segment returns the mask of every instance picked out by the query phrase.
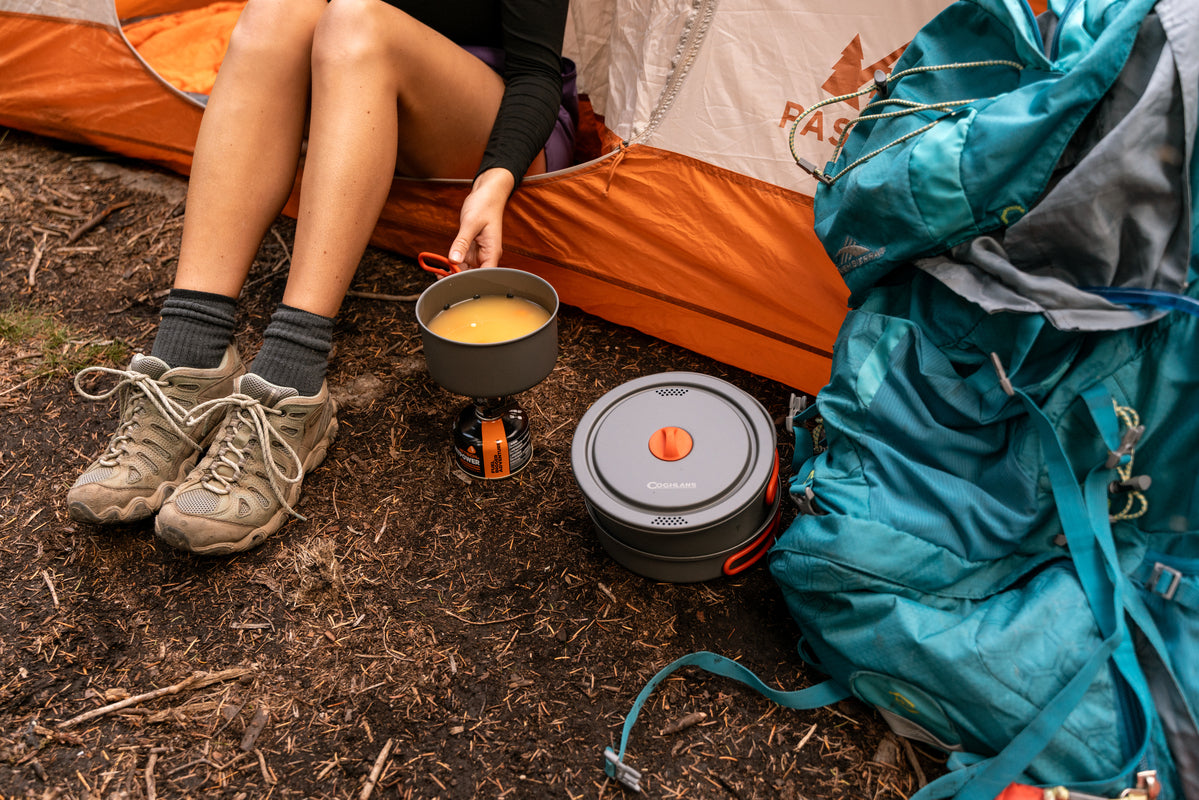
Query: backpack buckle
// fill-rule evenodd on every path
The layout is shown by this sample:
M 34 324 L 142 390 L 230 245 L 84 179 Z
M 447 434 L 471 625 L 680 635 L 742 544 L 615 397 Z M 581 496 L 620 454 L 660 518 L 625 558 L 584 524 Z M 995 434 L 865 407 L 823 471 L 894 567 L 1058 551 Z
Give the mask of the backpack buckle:
M 832 186 L 833 180 L 818 167 L 805 159 L 799 158 L 796 163 L 801 169 L 809 174 L 814 178 L 827 186 Z
M 793 430 L 797 420 L 811 404 L 809 397 L 805 396 L 801 396 L 791 393 L 789 400 L 789 407 L 786 419 L 786 430 Z
M 636 793 L 641 791 L 640 781 L 641 773 L 637 770 L 623 763 L 615 752 L 610 748 L 606 748 L 604 753 L 605 759 L 605 773 Z
M 805 515 L 822 516 L 828 513 L 817 506 L 815 502 L 816 498 L 815 494 L 810 486 L 805 486 L 803 496 L 796 495 L 792 495 L 799 513 Z
M 1182 576 L 1180 571 L 1160 562 L 1156 562 L 1147 583 L 1147 589 L 1167 600 L 1172 600 L 1177 592 Z M 1163 575 L 1169 575 L 1168 584 L 1164 591 L 1159 589 Z
M 1137 788 L 1124 790 L 1119 797 L 1128 800 L 1155 800 L 1160 796 L 1161 787 L 1155 770 L 1137 772 Z
M 1122 436 L 1120 444 L 1115 451 L 1110 451 L 1104 466 L 1107 469 L 1111 469 L 1123 462 L 1134 452 L 1136 445 L 1144 434 L 1145 428 L 1142 424 L 1126 428 Z

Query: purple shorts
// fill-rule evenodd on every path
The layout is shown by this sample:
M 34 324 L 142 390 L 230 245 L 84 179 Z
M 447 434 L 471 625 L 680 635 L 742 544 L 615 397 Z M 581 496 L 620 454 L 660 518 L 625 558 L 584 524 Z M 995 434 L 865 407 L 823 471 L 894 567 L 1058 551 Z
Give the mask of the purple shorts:
M 575 133 L 578 117 L 577 72 L 575 64 L 569 58 L 562 58 L 562 96 L 555 125 L 544 146 L 546 157 L 546 172 L 553 172 L 573 165 Z M 498 73 L 502 75 L 505 55 L 502 49 L 478 46 L 464 46 L 464 49 L 482 60 Z

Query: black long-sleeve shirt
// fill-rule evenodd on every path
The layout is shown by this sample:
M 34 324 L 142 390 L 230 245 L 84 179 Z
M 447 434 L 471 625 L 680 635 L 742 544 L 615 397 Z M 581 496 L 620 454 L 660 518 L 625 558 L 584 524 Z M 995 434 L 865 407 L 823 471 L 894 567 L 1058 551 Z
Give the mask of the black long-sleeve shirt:
M 502 166 L 512 172 L 518 183 L 544 145 L 554 125 L 561 100 L 561 53 L 569 0 L 386 0 L 458 44 L 500 48 L 506 53 L 503 71 L 506 88 L 479 172 Z

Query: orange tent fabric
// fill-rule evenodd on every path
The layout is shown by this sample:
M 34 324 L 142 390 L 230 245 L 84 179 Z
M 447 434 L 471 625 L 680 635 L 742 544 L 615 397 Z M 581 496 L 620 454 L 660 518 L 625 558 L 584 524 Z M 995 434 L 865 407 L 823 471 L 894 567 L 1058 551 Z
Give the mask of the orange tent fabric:
M 527 180 L 512 198 L 505 220 L 504 265 L 537 273 L 553 284 L 563 301 L 603 318 L 636 327 L 714 358 L 813 394 L 828 380 L 833 345 L 846 308 L 847 290 L 812 230 L 812 199 L 783 190 L 765 191 L 760 183 L 681 155 L 634 145 L 565 172 Z M 376 244 L 400 252 L 443 251 L 457 229 L 457 210 L 469 184 L 396 179 L 375 236 Z M 647 209 L 653 209 L 653 222 L 646 222 Z
M 114 18 L 111 23 L 92 19 L 68 22 L 42 14 L 0 13 L 0 125 L 81 143 L 155 163 L 185 174 L 190 170 L 192 152 L 203 107 L 150 73 L 136 53 L 127 45 Z
M 176 87 L 186 92 L 210 94 L 220 64 L 224 57 L 232 30 L 245 4 L 236 0 L 228 0 L 204 7 L 145 19 L 125 26 L 124 31 L 128 40 L 159 75 Z

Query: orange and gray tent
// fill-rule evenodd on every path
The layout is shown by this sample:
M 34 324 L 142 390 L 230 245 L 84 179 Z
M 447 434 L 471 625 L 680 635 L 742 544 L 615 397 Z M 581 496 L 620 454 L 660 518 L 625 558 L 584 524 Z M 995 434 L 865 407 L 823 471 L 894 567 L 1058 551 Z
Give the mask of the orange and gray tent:
M 574 167 L 526 180 L 511 200 L 505 221 L 504 266 L 528 270 L 547 279 L 569 305 L 812 394 L 828 380 L 832 347 L 846 309 L 847 290 L 812 230 L 812 180 L 796 166 L 788 139 L 793 132 L 795 153 L 813 163 L 825 163 L 843 126 L 858 112 L 857 99 L 824 105 L 791 130 L 802 109 L 871 84 L 876 69 L 888 70 L 917 29 L 948 0 L 655 0 L 572 0 L 565 53 L 579 65 L 579 87 L 586 100 Z M 90 145 L 187 173 L 204 103 L 241 5 L 232 0 L 0 0 L 0 125 Z M 457 209 L 468 188 L 467 182 L 396 179 L 373 240 L 375 245 L 409 256 L 424 250 L 444 252 L 457 227 Z

